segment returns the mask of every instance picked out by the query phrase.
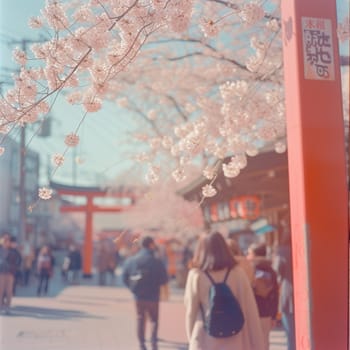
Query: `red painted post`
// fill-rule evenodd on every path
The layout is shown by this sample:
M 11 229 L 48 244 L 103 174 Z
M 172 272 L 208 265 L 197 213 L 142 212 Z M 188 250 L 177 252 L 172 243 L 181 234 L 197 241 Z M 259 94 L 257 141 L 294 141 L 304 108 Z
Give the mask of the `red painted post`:
M 94 195 L 86 195 L 86 219 L 85 230 L 83 258 L 83 277 L 92 277 L 92 270 L 93 244 L 92 236 L 93 234 L 93 201 Z
M 283 0 L 282 5 L 282 19 L 288 146 L 293 262 L 295 297 L 296 340 L 298 350 L 348 350 L 348 262 L 348 206 L 344 128 L 342 109 L 340 72 L 336 30 L 336 0 Z

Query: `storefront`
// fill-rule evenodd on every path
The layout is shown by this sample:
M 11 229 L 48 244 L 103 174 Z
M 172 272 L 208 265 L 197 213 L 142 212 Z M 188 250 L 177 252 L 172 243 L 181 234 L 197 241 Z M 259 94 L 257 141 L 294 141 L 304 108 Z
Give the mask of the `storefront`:
M 201 202 L 206 228 L 212 230 L 224 227 L 228 233 L 235 233 L 240 234 L 244 232 L 260 234 L 264 234 L 269 245 L 277 245 L 281 238 L 281 229 L 287 230 L 286 223 L 289 224 L 289 199 L 288 176 L 288 161 L 286 152 L 281 154 L 274 151 L 270 151 L 248 158 L 247 165 L 236 178 L 226 178 L 221 170 L 212 184 L 217 191 L 216 196 L 202 198 L 202 187 L 211 182 L 203 176 L 194 181 L 179 192 L 187 200 Z M 264 222 L 264 225 L 258 225 L 259 222 Z

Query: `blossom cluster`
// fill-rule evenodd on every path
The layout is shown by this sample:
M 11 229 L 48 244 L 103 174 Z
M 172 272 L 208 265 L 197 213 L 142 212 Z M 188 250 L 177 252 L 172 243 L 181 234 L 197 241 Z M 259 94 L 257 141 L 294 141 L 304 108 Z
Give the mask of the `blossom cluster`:
M 58 167 L 62 165 L 63 165 L 64 161 L 64 156 L 61 154 L 54 154 L 52 158 L 52 161 L 54 165 Z
M 0 101 L 0 134 L 13 127 L 33 123 L 50 111 L 50 97 L 65 90 L 68 103 L 81 106 L 83 115 L 102 110 L 104 101 L 111 100 L 120 107 L 142 117 L 142 124 L 134 134 L 134 140 L 146 146 L 134 159 L 147 165 L 146 182 L 156 184 L 161 177 L 160 159 L 167 159 L 168 173 L 179 183 L 187 178 L 186 165 L 202 163 L 203 175 L 209 180 L 214 179 L 218 169 L 210 165 L 220 159 L 224 176 L 236 177 L 247 164 L 247 156 L 252 157 L 268 147 L 279 153 L 286 151 L 286 137 L 279 2 L 274 0 L 263 2 L 244 0 L 235 3 L 223 1 L 201 3 L 194 0 L 120 0 L 117 7 L 115 0 L 75 1 L 47 1 L 41 15 L 30 19 L 30 27 L 53 34 L 47 41 L 35 43 L 28 52 L 16 48 L 12 55 L 19 66 L 19 73 L 14 76 L 14 84 Z M 77 129 L 65 137 L 64 142 L 67 147 L 76 147 L 80 141 Z M 338 25 L 339 40 L 349 38 L 349 19 Z M 51 161 L 58 167 L 64 163 L 64 156 L 56 153 Z M 211 184 L 203 188 L 204 197 L 215 195 L 216 191 Z M 42 189 L 39 196 L 48 197 L 48 189 Z
M 217 191 L 212 185 L 208 184 L 202 187 L 202 193 L 204 197 L 212 197 L 216 195 L 217 193 Z
M 47 200 L 51 198 L 52 196 L 53 190 L 49 188 L 43 187 L 41 188 L 39 188 L 38 192 L 39 198 L 44 199 L 42 200 Z
M 65 144 L 69 147 L 76 147 L 78 145 L 79 141 L 79 136 L 74 133 L 69 133 L 71 134 L 66 135 L 65 140 L 64 139 Z

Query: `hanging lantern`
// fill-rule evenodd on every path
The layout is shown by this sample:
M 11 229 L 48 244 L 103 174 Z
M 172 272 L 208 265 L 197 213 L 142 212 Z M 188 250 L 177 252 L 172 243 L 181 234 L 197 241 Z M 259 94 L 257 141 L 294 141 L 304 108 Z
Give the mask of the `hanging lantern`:
M 230 212 L 231 218 L 254 219 L 260 216 L 260 211 L 261 201 L 258 196 L 242 196 L 236 197 L 231 199 L 229 203 Z
M 250 220 L 255 219 L 260 216 L 260 207 L 261 201 L 259 197 L 255 196 L 244 196 L 241 198 L 242 208 L 242 217 Z
M 239 217 L 239 213 L 240 209 L 239 210 L 240 202 L 238 198 L 232 198 L 229 203 L 230 212 L 231 218 L 237 218 Z

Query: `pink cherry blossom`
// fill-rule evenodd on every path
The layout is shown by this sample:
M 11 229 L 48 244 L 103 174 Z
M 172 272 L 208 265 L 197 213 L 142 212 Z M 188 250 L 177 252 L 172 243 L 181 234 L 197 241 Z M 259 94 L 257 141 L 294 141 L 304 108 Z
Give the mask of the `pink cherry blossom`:
M 213 20 L 209 19 L 202 19 L 200 26 L 205 36 L 210 37 L 214 37 L 218 34 L 220 30 L 218 26 Z
M 31 17 L 28 24 L 30 26 L 28 27 L 35 28 L 41 28 L 43 25 L 42 19 L 39 17 Z
M 100 110 L 102 106 L 102 102 L 99 98 L 95 97 L 94 98 L 86 97 L 88 98 L 84 99 L 83 104 L 86 111 L 92 113 L 92 112 L 96 112 Z
M 229 178 L 233 178 L 239 175 L 240 171 L 240 169 L 238 165 L 233 161 L 231 161 L 227 164 L 223 164 L 222 167 L 223 171 L 225 176 Z
M 216 195 L 217 193 L 217 191 L 212 185 L 208 184 L 202 187 L 202 195 L 205 197 L 212 197 Z
M 216 167 L 208 166 L 203 170 L 203 174 L 208 180 L 212 180 L 215 176 L 217 172 L 215 168 Z
M 275 151 L 278 153 L 283 153 L 285 152 L 287 147 L 286 146 L 285 142 L 277 142 L 275 145 Z
M 249 25 L 253 25 L 264 17 L 265 13 L 264 9 L 259 4 L 254 2 L 251 2 L 247 4 L 244 4 L 239 14 L 239 16 L 242 20 L 244 22 Z
M 171 148 L 173 144 L 173 139 L 169 136 L 164 136 L 162 140 L 162 146 L 166 149 L 171 149 Z
M 147 153 L 143 152 L 139 154 L 138 154 L 134 157 L 136 161 L 140 162 L 140 163 L 144 162 L 148 162 L 150 161 L 150 157 Z
M 117 100 L 117 104 L 121 107 L 127 107 L 129 102 L 128 103 L 128 99 L 126 97 L 122 97 L 124 98 L 121 98 Z
M 18 48 L 16 48 L 13 52 L 13 56 L 15 61 L 19 64 L 23 66 L 26 64 L 27 60 L 26 53 Z
M 152 120 L 156 120 L 157 116 L 157 114 L 156 110 L 152 109 L 153 110 L 150 110 L 147 114 L 148 119 Z
M 52 161 L 54 165 L 58 166 L 58 167 L 63 165 L 64 161 L 64 156 L 61 154 L 57 154 L 59 153 L 55 154 L 54 154 L 52 158 Z
M 74 133 L 69 133 L 71 134 L 66 135 L 64 143 L 69 147 L 76 147 L 78 145 L 79 141 L 79 136 Z
M 60 2 L 56 1 L 51 2 L 47 1 L 47 3 L 45 7 L 42 11 L 42 13 L 50 27 L 55 30 L 65 29 L 69 27 L 69 22 L 67 16 L 66 16 L 64 7 Z
M 186 178 L 185 170 L 182 168 L 179 168 L 175 169 L 172 173 L 172 175 L 176 182 L 181 182 L 185 180 Z
M 149 168 L 145 178 L 148 184 L 152 185 L 156 184 L 159 180 L 160 178 L 160 168 L 159 166 L 151 165 Z
M 344 18 L 343 22 L 338 24 L 337 29 L 337 34 L 340 41 L 341 42 L 345 42 L 345 41 L 350 39 L 350 23 L 349 16 L 348 16 Z
M 49 188 L 43 187 L 41 188 L 39 188 L 38 193 L 39 198 L 44 199 L 42 200 L 47 200 L 51 198 L 52 196 L 53 190 Z

